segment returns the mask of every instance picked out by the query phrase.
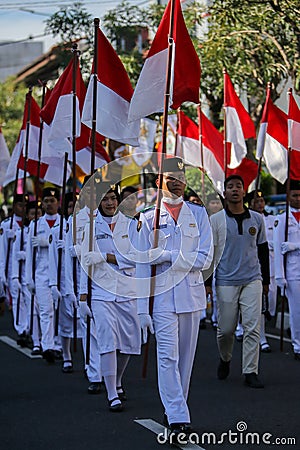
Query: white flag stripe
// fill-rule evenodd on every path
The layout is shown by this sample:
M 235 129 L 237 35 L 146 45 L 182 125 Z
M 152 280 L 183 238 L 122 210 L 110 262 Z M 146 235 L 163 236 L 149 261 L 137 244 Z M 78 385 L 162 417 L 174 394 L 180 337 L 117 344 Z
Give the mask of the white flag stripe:
M 238 114 L 236 109 L 232 107 L 226 107 L 226 141 L 231 143 L 231 153 L 230 164 L 227 164 L 229 168 L 233 169 L 239 166 L 241 162 L 247 153 L 247 148 L 243 132 Z
M 10 154 L 3 135 L 1 131 L 0 132 L 0 186 L 2 186 L 5 179 L 6 174 L 7 170 L 10 160 Z
M 288 130 L 289 148 L 291 148 L 291 150 L 295 150 L 300 151 L 300 123 L 291 119 L 288 119 Z
M 153 113 L 163 112 L 164 108 L 164 99 L 166 84 L 166 72 L 168 56 L 168 48 L 155 54 L 146 60 L 143 67 L 130 103 L 128 121 L 133 122 L 141 117 L 145 117 Z M 168 104 L 172 105 L 172 98 Z
M 259 159 L 263 157 L 265 145 L 266 136 L 268 123 L 266 122 L 264 122 L 260 124 L 259 132 L 258 134 L 257 141 L 256 158 Z
M 96 126 L 97 132 L 104 136 L 122 143 L 138 147 L 139 143 L 138 139 L 140 127 L 140 122 L 139 120 L 129 124 L 127 122 L 129 107 L 129 102 L 120 96 L 114 91 L 97 81 L 97 111 Z M 91 77 L 88 87 L 82 114 L 82 123 L 92 129 L 93 93 L 93 77 Z
M 284 146 L 283 146 L 276 140 L 266 133 L 265 142 L 265 148 L 263 156 L 266 165 L 271 175 L 282 184 L 286 181 L 287 177 L 287 151 Z
M 73 135 L 72 123 L 73 113 L 73 94 L 67 94 L 59 97 L 57 105 L 53 119 L 50 126 L 49 138 L 49 142 L 55 141 L 69 137 L 71 138 Z M 76 95 L 76 137 L 80 136 L 80 128 L 81 128 L 79 119 L 80 115 L 79 106 L 79 101 Z
M 91 156 L 91 152 L 87 149 L 82 149 L 76 152 L 76 164 L 87 174 L 91 173 L 90 172 L 90 168 L 91 164 L 90 162 Z M 108 163 L 107 162 L 106 160 L 96 153 L 95 156 L 95 169 L 103 166 Z

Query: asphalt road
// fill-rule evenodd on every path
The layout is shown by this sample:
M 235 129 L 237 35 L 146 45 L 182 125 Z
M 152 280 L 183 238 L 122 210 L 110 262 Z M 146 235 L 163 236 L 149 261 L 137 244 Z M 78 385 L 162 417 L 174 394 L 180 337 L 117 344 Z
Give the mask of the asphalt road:
M 157 391 L 156 375 L 155 342 L 151 341 L 147 379 L 141 379 L 142 357 L 135 357 L 131 359 L 124 379 L 124 383 L 128 397 L 125 410 L 118 414 L 109 412 L 105 392 L 95 396 L 87 395 L 88 380 L 84 379 L 82 353 L 80 348 L 74 356 L 74 374 L 62 374 L 60 362 L 51 366 L 41 359 L 32 359 L 4 342 L 4 336 L 16 339 L 11 323 L 10 312 L 6 312 L 0 319 L 0 448 L 4 450 L 125 450 L 137 449 L 148 450 L 171 448 L 169 444 L 160 444 L 155 434 L 147 428 L 157 428 L 162 422 L 163 411 Z M 284 351 L 280 352 L 278 340 L 270 339 L 273 353 L 261 355 L 260 372 L 266 388 L 256 390 L 244 386 L 241 371 L 241 344 L 236 342 L 230 377 L 223 382 L 216 379 L 218 357 L 214 330 L 208 325 L 206 330 L 201 330 L 191 385 L 189 403 L 196 435 L 192 439 L 199 444 L 190 448 L 234 450 L 238 449 L 279 448 L 300 449 L 300 362 L 293 359 L 290 343 L 285 342 Z M 275 329 L 269 328 L 269 332 L 276 333 Z M 142 425 L 135 420 L 144 420 Z

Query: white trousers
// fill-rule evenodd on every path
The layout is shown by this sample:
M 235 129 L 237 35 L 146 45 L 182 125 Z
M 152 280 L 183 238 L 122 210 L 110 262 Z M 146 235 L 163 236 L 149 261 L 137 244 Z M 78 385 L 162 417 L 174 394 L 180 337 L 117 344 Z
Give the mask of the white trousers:
M 200 319 L 200 311 L 189 313 L 184 313 L 178 314 L 170 312 L 158 313 L 153 313 L 153 320 L 157 345 L 158 384 L 160 396 L 168 418 L 169 423 L 190 423 L 190 415 L 187 402 L 191 375 L 197 343 Z
M 259 279 L 243 286 L 217 286 L 218 310 L 218 319 L 217 342 L 220 356 L 223 361 L 230 361 L 232 358 L 232 354 L 234 343 L 234 332 L 236 328 L 240 311 L 242 317 L 242 322 L 244 331 L 242 349 L 242 370 L 243 374 L 252 373 L 258 373 L 259 351 L 260 330 L 261 316 L 262 290 L 262 283 Z
M 42 351 L 45 351 L 49 349 L 55 349 L 56 347 L 54 340 L 54 310 L 53 301 L 50 289 L 48 285 L 48 280 L 43 280 L 37 279 L 35 285 L 36 283 L 36 298 L 40 314 L 41 340 Z
M 299 300 L 300 296 L 300 280 L 288 280 L 287 282 L 286 295 L 288 299 L 289 311 L 290 326 L 291 330 L 291 336 L 293 349 L 295 353 L 300 353 L 300 304 Z
M 28 306 L 26 302 L 27 299 L 25 290 L 27 290 L 25 286 L 22 286 L 20 293 L 20 298 L 18 294 L 19 290 L 15 288 L 13 284 L 11 284 L 10 291 L 12 298 L 12 308 L 14 323 L 14 327 L 16 331 L 19 335 L 24 332 L 28 333 L 29 329 L 29 325 Z M 17 314 L 18 296 L 19 298 L 19 311 L 18 324 L 17 321 Z

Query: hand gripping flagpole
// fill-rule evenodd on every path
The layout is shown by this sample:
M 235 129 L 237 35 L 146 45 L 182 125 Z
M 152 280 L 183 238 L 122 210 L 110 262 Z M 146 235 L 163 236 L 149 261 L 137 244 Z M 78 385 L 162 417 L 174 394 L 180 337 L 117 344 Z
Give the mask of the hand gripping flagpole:
M 73 193 L 73 231 L 74 229 L 73 239 L 77 244 L 76 217 L 75 205 L 76 203 L 76 139 L 76 110 L 77 88 L 76 84 L 77 78 L 77 69 L 79 61 L 79 55 L 80 53 L 77 49 L 77 45 L 75 42 L 72 47 L 73 57 L 72 89 L 73 93 L 72 101 L 72 165 L 73 181 L 72 185 Z M 73 349 L 75 353 L 77 350 L 77 310 L 74 305 L 73 312 Z M 73 269 L 72 267 L 73 275 L 73 279 L 74 291 L 76 298 L 78 294 L 77 289 L 77 256 L 72 258 Z
M 33 233 L 35 237 L 37 234 L 37 224 L 38 216 L 37 218 L 38 210 L 39 188 L 40 171 L 41 163 L 41 158 L 43 135 L 43 128 L 44 122 L 41 118 L 40 121 L 39 135 L 38 150 L 37 173 L 35 183 L 35 198 L 36 202 L 35 206 L 34 227 Z M 35 294 L 33 293 L 31 294 L 30 313 L 30 336 L 33 332 L 34 308 L 34 300 Z M 34 284 L 35 282 L 36 258 L 37 248 L 33 246 L 32 267 L 32 277 Z M 42 97 L 41 108 L 43 108 L 45 102 L 46 86 L 46 82 L 42 82 Z
M 96 131 L 97 103 L 97 86 L 98 64 L 98 40 L 99 18 L 94 18 L 94 54 L 93 93 L 92 120 L 91 143 L 91 163 L 90 170 L 91 176 L 94 172 L 95 168 Z M 90 211 L 89 234 L 89 251 L 93 251 L 93 216 L 94 194 L 94 184 L 93 181 L 90 185 Z M 87 320 L 87 327 L 86 350 L 86 364 L 89 364 L 90 358 L 90 321 L 91 319 L 88 315 Z M 92 284 L 92 266 L 88 266 L 88 289 L 87 304 L 91 310 Z
M 168 114 L 170 99 L 170 91 L 172 71 L 172 62 L 174 55 L 174 27 L 175 5 L 175 0 L 171 0 L 170 22 L 168 44 L 168 55 L 166 73 L 166 79 L 163 116 L 162 139 L 162 151 L 158 171 L 158 188 L 154 220 L 154 237 L 153 248 L 158 247 L 158 235 L 162 194 L 162 189 L 163 177 L 162 170 L 164 158 L 166 151 L 168 118 Z M 156 266 L 152 264 L 151 269 L 150 298 L 149 296 L 149 313 L 152 317 L 154 302 L 155 281 L 156 271 Z M 147 341 L 144 347 L 144 355 L 142 373 L 142 377 L 146 379 L 149 350 L 149 334 Z
M 20 251 L 23 251 L 24 245 L 24 225 L 26 212 L 25 203 L 26 176 L 27 169 L 28 155 L 29 141 L 31 110 L 32 91 L 32 87 L 30 87 L 28 92 L 26 96 L 27 107 L 26 130 L 25 144 L 24 161 L 24 171 L 22 187 L 22 219 L 20 241 Z M 18 293 L 16 315 L 16 324 L 19 325 L 20 308 L 21 292 L 19 288 Z M 20 284 L 22 280 L 22 267 L 23 263 L 20 259 L 18 270 L 18 277 Z

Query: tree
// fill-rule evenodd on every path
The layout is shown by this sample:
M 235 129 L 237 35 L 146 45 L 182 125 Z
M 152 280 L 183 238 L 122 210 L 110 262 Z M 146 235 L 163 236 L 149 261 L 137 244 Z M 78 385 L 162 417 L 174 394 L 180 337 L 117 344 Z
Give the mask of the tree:
M 0 84 L 0 124 L 8 147 L 11 153 L 17 141 L 22 121 L 26 94 L 29 90 L 21 84 L 16 85 L 12 77 Z

